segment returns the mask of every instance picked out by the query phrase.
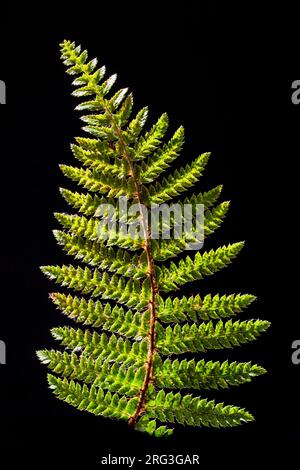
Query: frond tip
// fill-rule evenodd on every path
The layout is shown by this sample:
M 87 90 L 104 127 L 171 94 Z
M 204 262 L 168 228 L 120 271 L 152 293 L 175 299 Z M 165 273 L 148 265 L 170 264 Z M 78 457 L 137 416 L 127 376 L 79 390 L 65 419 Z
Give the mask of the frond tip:
M 78 166 L 60 164 L 62 174 L 83 188 L 81 192 L 60 188 L 61 195 L 74 213 L 54 213 L 60 228 L 53 231 L 56 240 L 66 253 L 77 261 L 76 265 L 44 266 L 40 269 L 50 280 L 76 293 L 54 292 L 49 296 L 56 308 L 78 326 L 61 326 L 50 329 L 53 338 L 59 349 L 40 349 L 36 356 L 51 372 L 48 376 L 49 387 L 58 398 L 80 410 L 105 417 L 127 421 L 129 427 L 156 437 L 166 437 L 172 434 L 176 423 L 200 427 L 228 428 L 253 421 L 253 415 L 244 409 L 184 392 L 227 389 L 251 383 L 253 379 L 266 374 L 264 367 L 248 362 L 213 361 L 202 358 L 185 358 L 182 354 L 231 349 L 254 341 L 270 327 L 269 321 L 238 318 L 256 299 L 254 295 L 242 293 L 196 295 L 172 297 L 166 294 L 192 281 L 201 281 L 229 266 L 244 247 L 244 242 L 232 243 L 216 248 L 175 259 L 195 242 L 203 242 L 203 237 L 212 236 L 223 223 L 230 206 L 229 201 L 219 201 L 222 185 L 206 191 L 179 198 L 200 180 L 210 158 L 210 152 L 203 152 L 192 162 L 174 171 L 170 170 L 172 163 L 182 153 L 185 137 L 183 125 L 168 136 L 169 118 L 165 112 L 147 130 L 148 106 L 133 112 L 133 96 L 127 88 L 115 89 L 117 74 L 106 75 L 106 67 L 98 64 L 97 59 L 89 59 L 87 51 L 67 39 L 61 43 L 61 56 L 74 87 L 72 95 L 81 99 L 75 110 L 85 112 L 81 117 L 87 137 L 77 137 L 70 147 Z M 174 199 L 181 210 L 188 206 L 192 220 L 189 229 L 176 238 L 178 224 L 174 216 L 159 224 L 158 233 L 173 229 L 171 238 L 155 240 L 142 209 L 165 203 Z M 130 228 L 139 220 L 143 230 L 143 238 L 130 231 L 123 232 L 119 227 L 112 229 L 108 222 L 124 222 L 125 217 L 116 198 L 124 197 L 139 207 L 139 214 L 129 218 Z M 204 209 L 203 233 L 196 235 L 194 210 L 200 203 Z M 108 208 L 113 208 L 113 216 Z

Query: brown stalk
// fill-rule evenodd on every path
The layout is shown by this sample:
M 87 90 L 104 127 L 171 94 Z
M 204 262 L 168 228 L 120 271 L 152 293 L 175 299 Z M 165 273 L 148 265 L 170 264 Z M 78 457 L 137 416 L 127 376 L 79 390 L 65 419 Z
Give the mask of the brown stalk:
M 106 99 L 103 103 L 105 111 L 110 117 L 113 127 L 118 139 L 123 156 L 126 160 L 130 169 L 130 174 L 133 180 L 135 188 L 135 198 L 139 207 L 141 222 L 144 238 L 144 251 L 146 252 L 147 260 L 147 276 L 149 277 L 151 285 L 151 298 L 148 304 L 148 309 L 150 313 L 149 326 L 149 330 L 147 335 L 148 341 L 148 347 L 147 358 L 145 362 L 145 375 L 143 383 L 138 395 L 139 399 L 135 413 L 128 419 L 128 424 L 131 428 L 135 427 L 139 419 L 144 412 L 149 384 L 153 382 L 153 364 L 156 347 L 156 332 L 155 328 L 157 316 L 157 307 L 156 296 L 158 292 L 153 255 L 152 252 L 150 240 L 150 235 L 142 208 L 141 185 L 135 172 L 134 166 L 129 153 L 127 144 L 122 135 L 122 130 L 114 118 L 114 116 L 107 105 Z

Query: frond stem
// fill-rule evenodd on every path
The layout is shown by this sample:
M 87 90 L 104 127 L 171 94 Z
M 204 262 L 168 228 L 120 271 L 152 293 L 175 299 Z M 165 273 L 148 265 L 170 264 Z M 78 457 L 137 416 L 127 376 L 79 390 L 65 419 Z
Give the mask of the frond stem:
M 145 406 L 149 384 L 153 382 L 153 365 L 156 348 L 156 336 L 157 302 L 156 297 L 158 293 L 158 288 L 156 278 L 154 260 L 150 240 L 150 234 L 142 206 L 141 183 L 135 171 L 134 165 L 130 156 L 127 143 L 122 134 L 122 130 L 116 121 L 114 116 L 110 109 L 106 100 L 102 100 L 105 111 L 110 117 L 114 131 L 118 138 L 118 140 L 123 156 L 126 160 L 130 170 L 130 174 L 133 180 L 135 188 L 135 196 L 140 212 L 140 216 L 144 239 L 144 248 L 147 258 L 147 274 L 150 280 L 151 286 L 151 297 L 148 304 L 148 309 L 150 313 L 148 337 L 148 345 L 147 358 L 145 362 L 145 375 L 142 387 L 139 392 L 139 401 L 135 413 L 128 419 L 128 425 L 133 429 L 145 410 Z

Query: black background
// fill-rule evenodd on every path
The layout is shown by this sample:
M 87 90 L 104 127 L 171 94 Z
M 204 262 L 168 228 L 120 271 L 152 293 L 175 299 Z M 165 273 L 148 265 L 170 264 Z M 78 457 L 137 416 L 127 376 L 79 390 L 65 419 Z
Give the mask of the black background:
M 218 7 L 214 2 L 185 2 L 185 6 L 170 5 L 169 12 L 153 4 L 127 5 L 92 3 L 78 7 L 74 5 L 62 14 L 62 7 L 19 7 L 4 14 L 1 20 L 1 47 L 0 78 L 7 84 L 7 105 L 0 107 L 1 133 L 2 246 L 1 253 L 4 282 L 1 295 L 0 338 L 7 344 L 7 365 L 0 367 L 2 436 L 0 447 L 9 451 L 11 461 L 18 458 L 38 463 L 65 458 L 98 463 L 102 455 L 142 455 L 148 453 L 198 453 L 201 461 L 229 463 L 237 450 L 242 450 L 246 459 L 256 456 L 255 447 L 267 457 L 279 449 L 290 455 L 300 441 L 299 420 L 299 368 L 291 363 L 291 343 L 299 337 L 298 214 L 297 210 L 300 106 L 291 103 L 291 83 L 300 76 L 299 55 L 296 44 L 297 22 L 292 10 L 281 12 Z M 77 100 L 70 96 L 71 84 L 59 59 L 58 43 L 65 38 L 77 41 L 113 73 L 118 72 L 118 86 L 129 86 L 134 93 L 136 109 L 150 104 L 150 125 L 164 110 L 169 113 L 172 132 L 181 122 L 186 128 L 186 145 L 178 165 L 190 160 L 206 150 L 214 155 L 197 189 L 206 190 L 220 183 L 224 184 L 223 200 L 232 200 L 230 213 L 222 227 L 206 243 L 206 249 L 230 242 L 246 240 L 246 247 L 231 267 L 198 284 L 194 283 L 187 292 L 215 293 L 248 292 L 258 296 L 258 301 L 244 314 L 245 318 L 263 318 L 272 322 L 272 328 L 254 343 L 233 351 L 210 354 L 209 357 L 256 361 L 266 367 L 269 374 L 239 388 L 206 395 L 245 407 L 255 414 L 257 422 L 237 429 L 221 430 L 179 428 L 169 440 L 158 441 L 127 429 L 126 425 L 79 412 L 54 398 L 46 385 L 46 371 L 35 358 L 36 349 L 55 346 L 48 329 L 66 322 L 47 298 L 48 292 L 54 289 L 38 270 L 40 265 L 70 262 L 56 245 L 51 230 L 57 226 L 52 212 L 67 210 L 58 192 L 58 186 L 71 187 L 61 174 L 57 163 L 72 163 L 69 145 L 74 136 L 81 133 L 78 115 L 73 110 Z

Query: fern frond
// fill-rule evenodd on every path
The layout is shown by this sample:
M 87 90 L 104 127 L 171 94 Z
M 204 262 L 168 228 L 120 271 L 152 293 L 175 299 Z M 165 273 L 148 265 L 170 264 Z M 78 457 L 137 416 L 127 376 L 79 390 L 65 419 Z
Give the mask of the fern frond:
M 171 175 L 164 179 L 163 179 L 162 183 L 157 183 L 149 187 L 150 198 L 150 202 L 160 204 L 172 199 L 193 186 L 199 179 L 210 157 L 210 153 L 204 153 L 197 158 L 193 163 L 177 170 Z
M 132 112 L 133 104 L 133 95 L 129 94 L 125 100 L 119 111 L 116 114 L 116 119 L 120 127 L 123 128 L 128 122 Z
M 101 415 L 107 417 L 128 420 L 137 405 L 138 401 L 138 397 L 131 398 L 129 401 L 125 396 L 121 397 L 116 393 L 112 393 L 109 391 L 105 393 L 102 388 L 94 386 L 89 388 L 84 384 L 82 387 L 79 383 L 75 383 L 73 380 L 69 381 L 65 378 L 61 379 L 48 373 L 48 378 L 49 386 L 58 397 L 59 398 L 74 406 L 80 410 L 86 410 L 96 415 Z
M 243 242 L 230 244 L 165 263 L 190 248 L 190 243 L 201 242 L 221 226 L 229 207 L 229 201 L 217 202 L 223 189 L 221 185 L 205 192 L 197 193 L 176 200 L 177 207 L 182 210 L 179 221 L 173 210 L 168 221 L 160 220 L 156 229 L 160 238 L 152 237 L 152 228 L 149 224 L 149 209 L 179 196 L 195 185 L 206 167 L 210 154 L 204 152 L 193 162 L 160 178 L 182 151 L 184 140 L 184 129 L 181 125 L 171 137 L 166 137 L 170 118 L 165 113 L 147 130 L 148 106 L 134 112 L 132 95 L 127 88 L 115 89 L 117 74 L 106 75 L 106 69 L 72 41 L 62 41 L 61 56 L 75 87 L 72 95 L 82 99 L 75 109 L 84 113 L 80 118 L 89 137 L 77 137 L 70 148 L 79 166 L 59 165 L 64 175 L 88 191 L 84 192 L 60 189 L 62 196 L 76 214 L 58 213 L 54 214 L 63 230 L 53 230 L 56 240 L 66 253 L 88 266 L 44 266 L 40 269 L 49 278 L 64 287 L 78 291 L 78 296 L 59 292 L 50 294 L 53 303 L 65 316 L 86 328 L 56 327 L 51 330 L 53 338 L 58 341 L 62 350 L 44 349 L 37 352 L 38 358 L 56 375 L 48 374 L 49 386 L 57 397 L 79 409 L 107 417 L 126 420 L 131 428 L 159 437 L 171 435 L 173 431 L 166 422 L 197 426 L 230 427 L 253 421 L 253 416 L 242 408 L 166 390 L 187 389 L 222 389 L 247 383 L 266 372 L 264 368 L 250 362 L 172 359 L 167 356 L 231 348 L 253 341 L 269 328 L 269 322 L 261 320 L 232 320 L 255 300 L 254 295 L 242 294 L 171 297 L 161 297 L 161 293 L 179 289 L 181 285 L 211 275 L 230 264 L 243 247 Z M 125 214 L 116 199 L 122 197 L 139 208 L 133 214 Z M 203 204 L 204 218 L 199 231 L 194 209 Z M 191 226 L 182 233 L 180 224 L 185 222 L 186 208 Z M 171 238 L 161 236 L 172 231 Z
M 76 379 L 95 386 L 101 386 L 102 389 L 120 393 L 129 396 L 133 396 L 137 395 L 142 385 L 145 372 L 144 365 L 137 367 L 134 365 L 128 366 L 120 365 L 115 362 L 112 364 L 107 360 L 102 362 L 85 356 L 80 357 L 74 353 L 69 354 L 65 352 L 44 350 L 37 353 L 40 360 L 44 364 L 55 373 L 67 378 Z
M 223 363 L 210 361 L 206 363 L 203 359 L 197 363 L 194 359 L 189 361 L 185 359 L 182 361 L 167 359 L 156 364 L 156 386 L 163 389 L 167 388 L 172 389 L 177 388 L 181 389 L 185 388 L 194 389 L 212 389 L 229 388 L 229 386 L 237 386 L 251 381 L 256 377 L 266 373 L 265 369 L 250 362 L 242 363 L 224 361 Z
M 125 139 L 130 143 L 134 143 L 141 133 L 145 125 L 148 115 L 148 107 L 146 106 L 139 111 L 134 119 L 132 119 L 127 128 L 124 132 Z
M 49 279 L 53 280 L 57 283 L 81 292 L 85 294 L 89 294 L 94 297 L 100 297 L 104 299 L 109 299 L 114 300 L 129 307 L 133 306 L 138 309 L 147 306 L 149 297 L 149 283 L 147 279 L 140 285 L 139 281 L 131 279 L 127 281 L 115 274 L 111 278 L 105 271 L 102 275 L 97 269 L 93 271 L 86 267 L 83 269 L 80 267 L 75 268 L 71 265 L 67 266 L 45 266 L 41 267 L 42 272 L 47 275 Z
M 99 152 L 94 152 L 84 149 L 78 145 L 72 144 L 71 147 L 73 154 L 76 159 L 84 164 L 84 166 L 88 167 L 98 173 L 102 173 L 108 175 L 112 175 L 117 178 L 121 179 L 127 177 L 128 173 L 128 169 L 122 160 L 116 160 L 116 163 L 111 163 L 110 159 L 107 156 L 107 150 L 105 149 L 106 154 L 99 154 Z
M 254 340 L 270 326 L 270 322 L 259 320 L 235 321 L 230 320 L 225 323 L 220 319 L 215 326 L 212 321 L 205 323 L 201 323 L 199 326 L 194 323 L 192 325 L 186 324 L 182 327 L 177 324 L 173 329 L 170 325 L 165 329 L 159 329 L 157 345 L 159 351 L 164 355 L 175 354 L 180 354 L 188 352 L 204 352 L 211 349 L 219 349 L 230 348 L 244 344 Z
M 107 199 L 103 196 L 99 197 L 97 194 L 93 195 L 89 193 L 86 194 L 82 193 L 74 192 L 64 188 L 60 188 L 60 192 L 68 204 L 75 209 L 77 209 L 83 214 L 89 216 L 94 216 L 99 206 L 103 204 L 112 204 L 112 200 Z
M 51 293 L 51 298 L 57 307 L 67 316 L 78 323 L 96 328 L 101 328 L 106 331 L 128 337 L 135 337 L 139 338 L 146 335 L 149 324 L 149 316 L 147 311 L 141 315 L 139 312 L 134 313 L 130 310 L 125 311 L 122 307 L 116 306 L 112 307 L 109 303 L 103 304 L 99 301 L 88 300 L 59 293 Z
M 129 182 L 116 179 L 109 175 L 105 175 L 101 172 L 93 171 L 86 169 L 64 165 L 60 165 L 60 169 L 61 169 L 64 175 L 73 181 L 77 182 L 86 189 L 95 192 L 99 192 L 105 194 L 109 197 L 116 197 L 125 196 L 129 198 L 132 197 L 132 185 L 129 180 Z
M 215 207 L 211 210 L 206 210 L 205 215 L 205 219 L 204 230 L 205 236 L 212 235 L 221 225 L 225 218 L 227 214 L 229 209 L 230 203 L 229 201 L 224 201 L 217 206 Z
M 184 141 L 184 129 L 182 125 L 175 133 L 169 142 L 156 152 L 145 162 L 141 162 L 140 173 L 140 177 L 142 182 L 146 183 L 150 183 L 157 179 L 160 174 L 165 171 L 178 156 L 182 149 Z
M 117 153 L 108 142 L 104 141 L 100 141 L 99 139 L 95 139 L 83 137 L 76 137 L 75 140 L 80 149 L 93 155 L 97 158 L 102 159 L 107 159 L 107 161 L 111 161 L 110 157 L 115 158 L 119 158 Z M 72 153 L 76 156 L 74 152 Z M 71 147 L 72 150 L 72 144 Z M 81 162 L 80 158 L 79 159 Z
M 188 424 L 192 426 L 230 427 L 239 425 L 245 422 L 253 421 L 253 416 L 244 409 L 233 406 L 225 405 L 222 403 L 215 404 L 214 400 L 210 401 L 189 395 L 182 396 L 179 392 L 175 394 L 171 392 L 167 393 L 161 390 L 157 395 L 155 400 L 148 401 L 148 415 L 155 416 L 161 421 L 174 423 L 176 421 L 181 424 Z
M 198 251 L 193 260 L 188 256 L 184 259 L 180 260 L 178 264 L 172 262 L 169 267 L 161 266 L 158 273 L 158 280 L 161 290 L 167 292 L 178 288 L 178 286 L 196 280 L 201 279 L 205 276 L 209 276 L 230 264 L 244 246 L 243 241 L 226 246 L 220 247 L 216 250 L 211 250 L 202 254 Z
M 112 307 L 109 303 L 102 304 L 99 300 L 95 301 L 91 299 L 87 300 L 83 297 L 72 296 L 69 294 L 67 295 L 63 293 L 51 293 L 49 296 L 58 309 L 65 315 L 76 322 L 81 323 L 86 326 L 101 327 L 107 321 L 111 319 L 116 320 L 121 316 L 122 320 L 129 311 L 124 311 L 123 307 L 116 306 Z
M 247 294 L 234 294 L 219 296 L 219 294 L 214 295 L 208 294 L 203 299 L 203 301 L 199 295 L 188 297 L 177 298 L 171 299 L 169 296 L 165 301 L 159 296 L 157 297 L 158 307 L 158 317 L 161 322 L 174 323 L 189 320 L 196 322 L 199 320 L 219 319 L 231 317 L 241 312 L 251 304 L 256 298 L 255 296 Z
M 110 225 L 105 223 L 100 224 L 98 219 L 94 218 L 90 219 L 83 216 L 71 215 L 63 213 L 55 213 L 55 217 L 62 226 L 75 236 L 86 238 L 91 241 L 98 241 L 107 245 L 105 246 L 116 246 L 134 251 L 142 248 L 142 240 L 137 234 L 135 238 L 131 236 L 131 233 L 125 233 L 117 227 L 114 229 L 110 229 Z
M 202 193 L 198 193 L 197 195 L 194 194 L 190 197 L 185 197 L 182 204 L 180 201 L 178 201 L 180 205 L 180 202 L 183 206 L 186 205 L 190 205 L 194 206 L 197 204 L 203 204 L 205 209 L 208 209 L 212 207 L 218 200 L 221 194 L 223 187 L 222 185 L 218 185 L 210 190 Z
M 84 355 L 100 361 L 105 360 L 112 362 L 122 363 L 130 365 L 142 365 L 145 361 L 147 354 L 147 341 L 144 340 L 131 342 L 128 338 L 117 337 L 114 333 L 110 337 L 105 333 L 99 334 L 95 332 L 92 333 L 88 330 L 75 329 L 70 327 L 58 327 L 51 330 L 53 337 L 68 349 L 74 352 L 80 351 L 82 355 Z
M 166 261 L 167 259 L 175 257 L 184 251 L 189 249 L 191 243 L 204 242 L 204 237 L 211 235 L 220 227 L 225 218 L 229 208 L 229 202 L 225 201 L 211 210 L 207 209 L 205 212 L 205 220 L 203 226 L 203 234 L 201 230 L 198 234 L 195 224 L 195 221 L 191 231 L 186 231 L 178 238 L 172 238 L 164 240 L 160 239 L 153 245 L 153 255 L 156 260 L 161 261 Z
M 139 138 L 135 146 L 135 153 L 134 160 L 139 160 L 144 158 L 155 151 L 160 144 L 167 130 L 168 126 L 168 117 L 165 112 L 154 125 L 150 131 L 146 133 L 144 137 L 142 136 Z
M 147 269 L 147 264 L 144 259 L 137 255 L 132 256 L 129 252 L 123 249 L 114 250 L 112 247 L 106 247 L 99 243 L 94 241 L 87 240 L 81 237 L 73 236 L 62 231 L 54 230 L 53 233 L 59 245 L 63 246 L 64 251 L 78 259 L 92 266 L 96 266 L 103 270 L 105 270 L 136 279 L 138 279 L 146 277 Z

